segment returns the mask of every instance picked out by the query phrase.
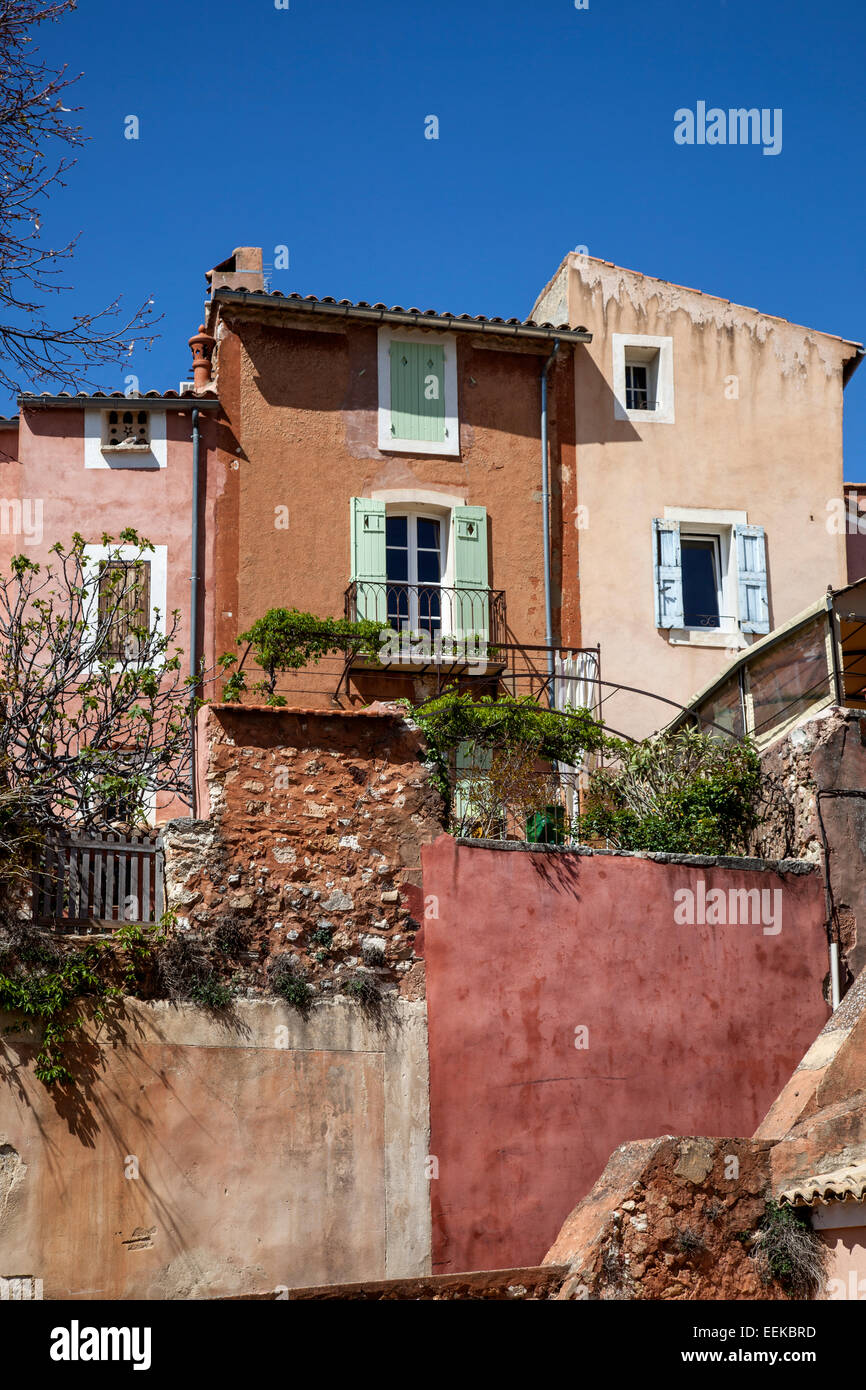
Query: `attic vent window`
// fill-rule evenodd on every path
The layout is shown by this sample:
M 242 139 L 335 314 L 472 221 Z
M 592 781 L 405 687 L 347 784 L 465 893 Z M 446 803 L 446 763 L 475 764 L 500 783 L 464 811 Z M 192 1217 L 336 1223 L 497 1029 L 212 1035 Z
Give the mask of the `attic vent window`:
M 103 447 L 115 450 L 148 450 L 150 446 L 150 435 L 148 417 L 148 412 L 143 410 L 113 410 L 108 412 L 105 417 L 103 439 Z

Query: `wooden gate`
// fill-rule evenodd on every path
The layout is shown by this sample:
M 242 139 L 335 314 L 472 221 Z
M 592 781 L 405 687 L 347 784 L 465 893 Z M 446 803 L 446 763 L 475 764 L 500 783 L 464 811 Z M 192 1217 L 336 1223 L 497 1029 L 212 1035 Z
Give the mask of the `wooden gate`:
M 101 835 L 72 834 L 46 843 L 34 886 L 34 914 L 38 924 L 66 932 L 79 932 L 85 929 L 105 930 L 124 922 L 151 924 L 159 921 L 164 912 L 164 855 L 161 836 L 154 831 L 130 834 L 108 833 Z

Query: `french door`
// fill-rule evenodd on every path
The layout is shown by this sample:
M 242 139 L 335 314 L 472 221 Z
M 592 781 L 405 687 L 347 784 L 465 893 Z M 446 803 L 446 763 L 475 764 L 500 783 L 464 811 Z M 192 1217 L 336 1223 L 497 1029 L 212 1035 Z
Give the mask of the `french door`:
M 424 632 L 433 637 L 442 631 L 441 592 L 442 566 L 441 524 L 438 519 L 419 515 L 386 515 L 386 549 L 387 615 L 390 626 L 398 630 L 408 629 L 413 632 Z

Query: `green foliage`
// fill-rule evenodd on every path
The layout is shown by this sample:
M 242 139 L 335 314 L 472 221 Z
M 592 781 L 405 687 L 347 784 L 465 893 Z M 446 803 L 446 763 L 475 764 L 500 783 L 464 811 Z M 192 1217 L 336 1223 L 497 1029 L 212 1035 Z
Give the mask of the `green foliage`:
M 34 1069 L 35 1076 L 47 1086 L 74 1081 L 68 1066 L 68 1045 L 73 1034 L 84 1025 L 84 1017 L 72 1007 L 85 999 L 103 1001 L 137 993 L 143 972 L 151 960 L 162 935 L 162 927 L 144 927 L 125 922 L 108 940 L 95 940 L 76 950 L 63 950 L 49 938 L 28 930 L 18 930 L 9 946 L 0 951 L 0 1007 L 39 1022 L 43 1034 Z M 98 1022 L 105 1017 L 103 1005 L 98 1002 L 93 1015 Z M 119 967 L 122 986 L 113 981 Z
M 297 959 L 288 952 L 274 958 L 269 968 L 269 980 L 272 991 L 303 1013 L 307 1012 L 312 1004 L 313 992 Z
M 235 653 L 225 653 L 217 662 L 223 670 L 231 672 L 223 691 L 223 701 L 236 703 L 248 688 L 243 666 L 250 651 L 257 666 L 266 673 L 266 679 L 253 683 L 251 690 L 266 695 L 266 703 L 272 706 L 285 706 L 286 700 L 275 693 L 277 675 L 283 671 L 300 669 L 309 664 L 317 664 L 323 656 L 349 650 L 375 659 L 379 649 L 383 624 L 375 621 L 321 618 L 307 612 L 280 608 L 269 610 L 238 638 L 238 645 L 248 644 L 239 666 Z
M 385 998 L 378 980 L 372 975 L 360 972 L 341 984 L 341 989 L 344 994 L 358 1003 L 365 1012 L 376 1018 L 382 1015 L 384 1007 Z
M 569 765 L 579 764 L 586 751 L 596 751 L 610 744 L 601 724 L 585 709 L 556 711 L 539 706 L 531 697 L 484 696 L 477 700 L 471 695 L 453 689 L 417 708 L 409 707 L 412 718 L 425 735 L 433 778 L 446 800 L 450 798 L 453 755 L 461 744 L 484 753 L 516 750 L 546 762 L 560 761 Z
M 189 1000 L 199 1004 L 203 1007 L 215 1011 L 224 1010 L 230 1005 L 234 996 L 232 987 L 223 983 L 215 972 L 211 971 L 203 974 L 191 983 L 188 996 Z
M 735 742 L 690 728 L 632 745 L 621 743 L 615 746 L 619 764 L 592 772 L 583 812 L 576 820 L 575 831 L 581 840 L 606 839 L 615 849 L 717 855 L 745 853 L 750 832 L 757 825 L 762 782 L 760 762 L 754 746 L 749 741 Z

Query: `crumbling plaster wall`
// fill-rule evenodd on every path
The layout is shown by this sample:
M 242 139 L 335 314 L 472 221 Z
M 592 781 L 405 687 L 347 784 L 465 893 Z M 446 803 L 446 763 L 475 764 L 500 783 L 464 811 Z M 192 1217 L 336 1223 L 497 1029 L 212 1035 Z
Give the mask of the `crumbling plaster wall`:
M 128 999 L 114 1031 L 90 1021 L 78 1042 L 75 1087 L 49 1092 L 32 1074 L 37 1044 L 31 1032 L 7 1032 L 0 1048 L 4 1084 L 0 1085 L 0 1278 L 42 1279 L 45 1299 L 196 1299 L 321 1283 L 423 1276 L 429 1272 L 428 1115 L 426 1029 L 424 1005 L 396 999 L 385 1026 L 371 1019 L 346 998 L 321 999 L 306 1018 L 277 1001 L 238 1001 L 229 1014 L 213 1015 L 197 1007 Z M 13 1021 L 0 1014 L 4 1032 Z
M 570 1268 L 558 1297 L 562 1299 L 644 1299 L 674 1301 L 725 1299 L 780 1299 L 785 1295 L 776 1284 L 763 1284 L 753 1253 L 758 1224 L 763 1216 L 770 1188 L 769 1143 L 740 1138 L 664 1137 L 621 1145 L 614 1153 L 589 1196 L 569 1215 L 544 1262 Z

